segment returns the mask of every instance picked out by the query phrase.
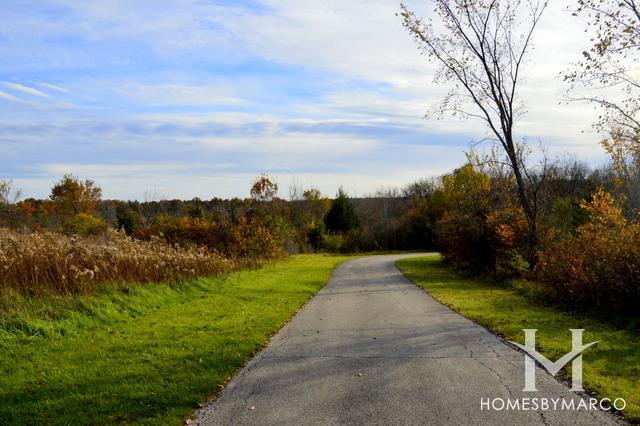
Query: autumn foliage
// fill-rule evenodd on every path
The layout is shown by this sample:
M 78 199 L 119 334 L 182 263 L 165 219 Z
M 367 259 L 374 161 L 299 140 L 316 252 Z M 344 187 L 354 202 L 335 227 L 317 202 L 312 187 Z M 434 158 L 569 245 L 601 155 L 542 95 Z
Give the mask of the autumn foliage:
M 634 222 L 630 223 L 622 216 L 622 210 L 611 194 L 599 189 L 593 195 L 591 201 L 584 201 L 580 206 L 589 213 L 589 222 L 579 227 L 575 235 L 562 239 L 541 252 L 535 277 L 541 285 L 545 296 L 558 302 L 590 310 L 598 310 L 608 312 L 629 313 L 636 312 L 640 302 L 640 223 Z
M 105 205 L 101 200 L 101 189 L 91 180 L 82 181 L 70 175 L 65 175 L 53 188 L 49 200 L 25 200 L 12 205 L 4 201 L 5 208 L 32 225 L 31 230 L 18 226 L 13 230 L 0 228 L 0 287 L 28 295 L 90 293 L 98 287 L 116 283 L 175 282 L 200 276 L 223 275 L 237 268 L 251 266 L 285 255 L 282 213 L 275 205 L 276 184 L 263 175 L 256 181 L 250 193 L 256 198 L 247 203 L 240 214 L 233 213 L 225 217 L 208 214 L 199 206 L 190 206 L 183 216 L 175 217 L 159 214 L 150 218 L 144 217 L 123 203 L 119 203 L 116 209 L 116 230 L 95 214 L 98 208 Z
M 527 224 L 522 210 L 512 195 L 503 186 L 500 179 L 495 178 L 482 169 L 478 169 L 471 164 L 467 164 L 452 173 L 441 178 L 441 187 L 432 198 L 439 199 L 443 209 L 443 213 L 437 222 L 436 229 L 437 241 L 445 260 L 460 268 L 477 272 L 487 272 L 500 275 L 511 276 L 527 270 L 528 264 L 523 256 L 527 243 Z

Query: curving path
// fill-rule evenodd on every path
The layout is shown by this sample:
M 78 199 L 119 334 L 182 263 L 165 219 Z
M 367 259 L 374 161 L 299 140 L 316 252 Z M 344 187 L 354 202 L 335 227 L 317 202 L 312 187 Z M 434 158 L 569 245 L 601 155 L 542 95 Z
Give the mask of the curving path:
M 540 369 L 536 372 L 538 393 L 523 393 L 524 371 L 524 355 L 483 328 L 442 305 L 403 276 L 394 265 L 397 259 L 414 255 L 388 255 L 350 260 L 339 266 L 326 286 L 270 341 L 269 345 L 242 369 L 223 391 L 220 397 L 197 412 L 191 424 L 212 425 L 284 425 L 403 424 L 450 425 L 484 424 L 489 425 L 543 424 L 552 425 L 598 425 L 620 423 L 615 417 L 603 412 L 581 411 L 481 411 L 481 398 L 498 398 L 537 397 L 579 399 L 568 388 Z

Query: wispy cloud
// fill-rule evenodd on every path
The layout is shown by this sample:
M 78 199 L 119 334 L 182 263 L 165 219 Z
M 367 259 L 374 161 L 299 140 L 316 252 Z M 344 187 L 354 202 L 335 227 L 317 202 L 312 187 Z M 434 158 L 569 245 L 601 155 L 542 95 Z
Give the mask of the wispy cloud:
M 21 92 L 27 94 L 42 97 L 50 97 L 50 95 L 37 89 L 20 84 L 16 83 L 6 82 L 2 82 L 1 84 L 6 87 L 15 91 Z
M 43 82 L 39 82 L 38 85 L 40 85 L 42 87 L 57 91 L 63 93 L 69 93 L 71 92 L 67 89 L 50 83 Z
M 349 192 L 361 195 L 372 191 L 386 179 L 388 184 L 408 184 L 407 170 L 418 171 L 421 176 L 442 173 L 466 146 L 467 140 L 458 140 L 456 150 L 443 150 L 443 142 L 438 135 L 430 135 L 419 128 L 398 129 L 397 134 L 378 122 L 294 120 L 245 116 L 228 121 L 217 122 L 173 115 L 161 120 L 157 118 L 153 121 L 131 118 L 124 121 L 96 121 L 0 123 L 0 137 L 8 153 L 0 159 L 0 169 L 9 174 L 27 189 L 31 178 L 47 176 L 52 182 L 67 171 L 95 179 L 105 187 L 105 195 L 137 198 L 147 183 L 156 181 L 166 196 L 179 197 L 181 187 L 183 196 L 208 196 L 213 189 L 215 196 L 235 196 L 245 194 L 250 178 L 264 171 L 280 176 L 283 189 L 296 176 L 308 176 L 306 181 L 332 194 L 341 182 Z M 193 192 L 215 175 L 217 186 L 200 194 Z M 32 196 L 47 196 L 48 185 Z M 245 176 L 223 183 L 223 176 Z M 20 159 L 29 159 L 28 168 Z
M 4 92 L 0 91 L 0 98 L 1 98 L 16 102 L 20 102 L 22 101 L 18 98 L 14 96 Z
M 238 105 L 246 102 L 232 95 L 233 89 L 229 87 L 210 85 L 189 85 L 170 83 L 161 83 L 156 85 L 138 84 L 128 84 L 116 90 L 122 95 L 133 98 L 149 107 L 176 105 L 185 107 L 190 106 Z

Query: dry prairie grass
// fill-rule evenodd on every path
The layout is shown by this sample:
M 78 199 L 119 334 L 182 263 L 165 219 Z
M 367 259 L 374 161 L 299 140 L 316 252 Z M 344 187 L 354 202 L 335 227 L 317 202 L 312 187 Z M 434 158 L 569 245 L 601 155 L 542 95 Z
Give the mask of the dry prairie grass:
M 98 284 L 122 282 L 171 282 L 201 276 L 224 275 L 235 269 L 235 262 L 220 255 L 200 248 L 180 248 L 171 246 L 158 237 L 148 241 L 133 240 L 121 232 L 110 231 L 104 236 L 92 238 L 77 238 L 54 233 L 19 233 L 0 230 L 0 287 L 7 289 L 12 289 L 26 295 L 61 294 L 89 294 Z

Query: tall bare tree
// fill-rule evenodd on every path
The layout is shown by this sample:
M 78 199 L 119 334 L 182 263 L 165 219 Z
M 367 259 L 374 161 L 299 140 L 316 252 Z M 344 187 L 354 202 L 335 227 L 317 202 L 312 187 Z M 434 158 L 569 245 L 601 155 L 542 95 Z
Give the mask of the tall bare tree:
M 422 52 L 439 66 L 435 79 L 437 83 L 448 83 L 453 85 L 452 89 L 442 101 L 439 108 L 441 112 L 468 117 L 475 117 L 484 121 L 506 155 L 516 181 L 519 200 L 527 220 L 529 234 L 530 258 L 535 262 L 535 252 L 538 244 L 537 227 L 537 197 L 533 187 L 533 177 L 529 174 L 523 158 L 523 147 L 514 134 L 514 125 L 523 112 L 518 96 L 518 90 L 526 54 L 531 45 L 532 36 L 546 7 L 546 2 L 537 0 L 434 0 L 437 21 L 420 19 L 405 4 L 401 5 L 404 25 L 416 39 Z
M 13 180 L 9 179 L 8 180 L 0 179 L 0 206 L 7 206 L 16 202 L 22 195 L 22 191 L 13 185 Z
M 573 11 L 574 15 L 587 16 L 588 28 L 593 44 L 588 50 L 582 52 L 583 60 L 577 63 L 574 70 L 564 77 L 575 85 L 593 89 L 590 95 L 577 99 L 595 103 L 603 107 L 606 113 L 601 118 L 600 125 L 611 126 L 613 120 L 613 126 L 628 128 L 640 133 L 640 63 L 640 4 L 635 0 L 577 0 L 577 6 Z M 614 88 L 620 89 L 620 93 L 615 93 Z
M 606 132 L 609 136 L 601 142 L 611 156 L 618 171 L 624 175 L 627 183 L 637 184 L 638 177 L 634 169 L 640 168 L 640 4 L 635 0 L 577 0 L 572 14 L 587 17 L 587 30 L 593 44 L 582 53 L 583 57 L 564 78 L 571 83 L 571 99 L 585 101 L 601 107 L 602 112 L 595 124 L 596 130 Z

